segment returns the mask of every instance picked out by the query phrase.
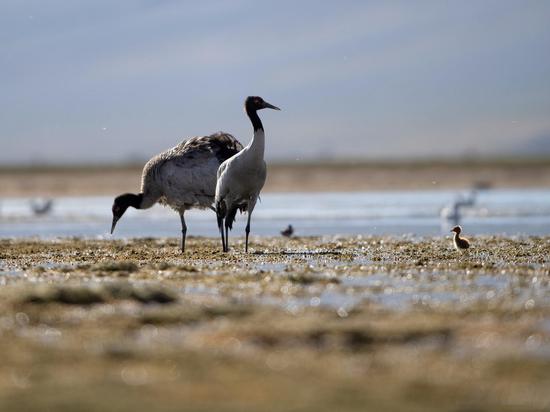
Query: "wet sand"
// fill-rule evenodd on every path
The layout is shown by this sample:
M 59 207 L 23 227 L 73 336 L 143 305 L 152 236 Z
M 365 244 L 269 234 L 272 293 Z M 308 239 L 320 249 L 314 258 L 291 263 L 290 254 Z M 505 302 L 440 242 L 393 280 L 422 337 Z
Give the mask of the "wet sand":
M 53 241 L 27 240 L 0 240 L 1 271 L 0 360 L 0 410 L 167 411 L 264 411 L 287 410 L 314 411 L 538 411 L 550 409 L 550 238 L 474 237 L 474 249 L 463 255 L 452 250 L 450 239 L 393 237 L 300 238 L 292 240 L 254 237 L 249 255 L 242 253 L 242 238 L 235 239 L 232 253 L 221 254 L 218 239 L 190 238 L 186 255 L 179 254 L 177 239 L 141 239 L 122 241 L 65 239 Z
M 459 161 L 375 162 L 305 163 L 298 161 L 286 164 L 268 163 L 268 177 L 264 191 L 280 192 L 393 190 L 462 189 L 478 185 L 501 188 L 550 187 L 550 160 L 518 160 L 512 161 L 497 160 L 493 161 Z M 6 168 L 0 169 L 0 197 L 73 196 L 114 195 L 124 192 L 139 190 L 142 165 L 121 167 L 106 166 L 88 167 L 62 167 Z

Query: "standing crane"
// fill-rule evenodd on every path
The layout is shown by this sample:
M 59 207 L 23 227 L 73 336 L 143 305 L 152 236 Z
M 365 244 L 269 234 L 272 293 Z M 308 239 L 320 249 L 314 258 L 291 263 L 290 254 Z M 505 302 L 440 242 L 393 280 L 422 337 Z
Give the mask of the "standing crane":
M 141 192 L 137 194 L 128 193 L 115 197 L 112 209 L 113 218 L 111 230 L 112 234 L 118 221 L 130 206 L 139 209 L 146 209 L 152 207 L 156 202 L 170 207 L 179 213 L 181 221 L 182 231 L 181 249 L 184 253 L 187 228 L 184 217 L 185 211 L 194 208 L 215 210 L 213 206 L 216 184 L 216 173 L 219 167 L 224 161 L 238 153 L 243 147 L 231 134 L 219 132 L 212 135 L 194 137 L 182 142 L 177 146 L 153 157 L 145 165 L 142 174 Z
M 260 96 L 249 96 L 245 102 L 245 110 L 253 126 L 254 134 L 249 144 L 237 154 L 223 162 L 218 169 L 215 199 L 215 204 L 218 223 L 222 241 L 223 252 L 229 251 L 228 233 L 234 222 L 237 210 L 248 213 L 246 229 L 245 251 L 248 252 L 248 244 L 251 216 L 266 178 L 266 165 L 264 159 L 265 135 L 262 123 L 257 113 L 258 110 L 268 108 L 276 110 L 281 109 L 264 101 Z

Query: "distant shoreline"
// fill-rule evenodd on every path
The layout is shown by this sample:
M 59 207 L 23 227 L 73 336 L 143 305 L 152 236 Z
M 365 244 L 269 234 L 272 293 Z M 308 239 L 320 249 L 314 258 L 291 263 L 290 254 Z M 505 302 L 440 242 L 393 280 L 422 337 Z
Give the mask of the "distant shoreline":
M 344 161 L 288 163 L 274 162 L 268 164 L 268 179 L 264 190 L 272 192 L 367 191 L 396 190 L 464 189 L 475 185 L 484 187 L 505 188 L 539 187 L 550 188 L 550 158 L 544 159 L 455 160 L 384 161 Z M 124 166 L 112 165 L 57 166 L 0 167 L 0 197 L 69 196 L 113 195 L 123 192 L 130 192 L 139 190 L 142 164 L 129 164 Z

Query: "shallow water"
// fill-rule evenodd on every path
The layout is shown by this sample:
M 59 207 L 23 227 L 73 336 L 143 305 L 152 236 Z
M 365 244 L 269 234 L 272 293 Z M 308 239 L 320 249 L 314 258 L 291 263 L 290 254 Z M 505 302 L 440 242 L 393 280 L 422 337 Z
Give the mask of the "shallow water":
M 285 277 L 286 272 L 304 271 L 308 267 L 318 270 L 322 267 L 321 273 L 314 277 L 311 285 L 303 285 L 298 294 L 283 290 L 277 296 L 265 294 L 254 297 L 247 296 L 242 303 L 255 303 L 279 306 L 291 311 L 312 307 L 323 307 L 338 310 L 344 316 L 358 305 L 368 302 L 374 303 L 388 310 L 408 310 L 415 306 L 434 308 L 451 306 L 455 309 L 464 308 L 476 302 L 495 302 L 504 300 L 522 302 L 532 299 L 539 305 L 549 306 L 550 284 L 530 281 L 520 283 L 516 276 L 506 273 L 497 275 L 481 274 L 472 275 L 459 271 L 452 273 L 415 272 L 409 270 L 407 274 L 378 273 L 370 274 L 361 274 L 361 268 L 353 265 L 346 266 L 344 261 L 335 260 L 329 263 L 312 260 L 306 265 L 293 265 L 274 263 L 256 264 L 256 268 L 273 272 L 273 276 Z M 219 295 L 219 290 L 200 285 L 190 288 L 186 288 L 185 292 L 197 295 Z M 346 276 L 333 276 L 329 274 L 339 265 L 345 267 L 345 271 L 354 273 Z M 320 287 L 318 283 L 322 279 L 329 280 L 328 284 Z M 238 293 L 233 298 L 239 300 Z
M 295 227 L 296 235 L 341 235 L 374 234 L 380 235 L 412 233 L 418 235 L 435 235 L 448 232 L 453 222 L 440 217 L 441 210 L 459 197 L 468 195 L 450 191 L 401 191 L 395 192 L 341 193 L 270 193 L 264 194 L 254 213 L 252 232 L 257 235 L 276 235 L 290 223 Z M 56 198 L 51 214 L 44 216 L 34 216 L 30 206 L 30 199 L 6 199 L 0 202 L 0 237 L 26 237 L 35 236 L 46 238 L 62 236 L 107 237 L 111 221 L 112 197 Z M 550 189 L 529 189 L 525 190 L 492 190 L 479 192 L 474 205 L 463 209 L 460 222 L 470 234 L 513 234 L 543 235 L 550 234 Z M 152 209 L 141 211 L 130 209 L 118 224 L 115 234 L 115 238 L 177 236 L 180 230 L 179 218 L 172 210 L 155 205 Z M 193 210 L 186 213 L 188 235 L 217 236 L 217 229 L 213 212 Z M 245 221 L 244 216 L 239 216 L 233 234 L 243 235 Z

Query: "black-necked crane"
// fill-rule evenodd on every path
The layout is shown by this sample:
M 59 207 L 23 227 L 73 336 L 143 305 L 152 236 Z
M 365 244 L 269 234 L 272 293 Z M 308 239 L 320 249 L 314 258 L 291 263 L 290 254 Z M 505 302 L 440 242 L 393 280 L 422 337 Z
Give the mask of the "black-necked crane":
M 194 137 L 182 142 L 177 146 L 153 157 L 145 165 L 142 173 L 141 190 L 138 194 L 126 193 L 115 198 L 112 208 L 113 217 L 111 230 L 112 234 L 118 221 L 130 206 L 139 209 L 146 209 L 152 207 L 156 202 L 170 207 L 179 213 L 181 221 L 182 233 L 181 249 L 184 253 L 187 228 L 184 217 L 185 211 L 194 208 L 215 210 L 213 206 L 215 195 L 217 171 L 220 165 L 226 160 L 240 151 L 243 147 L 232 135 L 220 132 L 212 135 Z
M 253 137 L 249 144 L 237 154 L 222 163 L 218 169 L 215 202 L 218 224 L 222 241 L 223 252 L 229 251 L 228 233 L 235 219 L 237 210 L 248 212 L 246 230 L 245 251 L 248 252 L 248 244 L 251 216 L 266 178 L 266 165 L 264 160 L 265 136 L 263 125 L 257 113 L 258 110 L 268 108 L 276 110 L 280 109 L 264 101 L 260 96 L 249 96 L 245 102 L 245 110 L 252 124 L 254 132 Z

